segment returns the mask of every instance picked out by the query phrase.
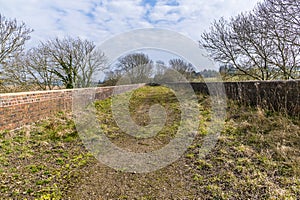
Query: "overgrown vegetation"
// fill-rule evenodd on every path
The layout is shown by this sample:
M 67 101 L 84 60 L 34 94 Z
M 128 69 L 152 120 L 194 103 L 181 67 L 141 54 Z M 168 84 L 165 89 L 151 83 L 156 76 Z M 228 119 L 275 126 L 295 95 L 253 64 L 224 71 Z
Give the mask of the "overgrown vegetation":
M 17 131 L 7 131 L 1 133 L 0 144 L 0 157 L 1 197 L 15 199 L 126 199 L 300 199 L 300 123 L 298 118 L 291 118 L 259 108 L 241 107 L 232 102 L 228 102 L 226 122 L 215 148 L 203 158 L 199 158 L 199 152 L 202 145 L 204 136 L 208 133 L 207 128 L 211 120 L 210 102 L 209 97 L 198 95 L 200 112 L 199 121 L 199 132 L 193 143 L 181 158 L 174 163 L 162 169 L 144 174 L 126 173 L 121 170 L 117 171 L 101 164 L 86 151 L 76 132 L 74 124 L 69 115 L 60 113 L 54 118 L 41 121 L 29 127 L 25 127 Z M 110 140 L 121 148 L 136 152 L 149 152 L 160 148 L 169 142 L 176 133 L 180 120 L 180 107 L 172 91 L 164 87 L 152 87 L 146 86 L 135 91 L 130 102 L 131 118 L 140 125 L 146 125 L 150 122 L 148 114 L 151 105 L 159 103 L 166 108 L 167 120 L 165 127 L 154 137 L 145 139 L 137 138 L 127 135 L 120 130 L 112 117 L 111 104 L 111 98 L 95 102 L 102 126 Z
M 91 162 L 92 158 L 82 145 L 75 129 L 74 123 L 69 115 L 61 113 L 54 118 L 38 122 L 31 126 L 25 127 L 17 131 L 6 131 L 1 133 L 0 138 L 0 192 L 1 199 L 62 199 L 70 188 L 77 182 L 82 170 L 86 168 L 87 164 Z

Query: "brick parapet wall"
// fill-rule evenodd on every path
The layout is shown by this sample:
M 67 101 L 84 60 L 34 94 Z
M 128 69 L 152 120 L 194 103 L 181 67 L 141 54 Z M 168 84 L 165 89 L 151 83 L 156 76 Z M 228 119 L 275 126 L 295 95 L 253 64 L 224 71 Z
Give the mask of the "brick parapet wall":
M 288 81 L 257 81 L 235 82 L 223 82 L 225 83 L 215 82 L 202 83 L 196 82 L 191 84 L 194 90 L 194 91 L 205 94 L 210 94 L 209 88 L 221 88 L 225 93 L 228 99 L 234 100 L 243 105 L 258 106 L 267 109 L 286 113 L 293 116 L 299 117 L 300 113 L 300 80 L 292 80 Z
M 300 117 L 300 80 L 291 80 L 287 81 L 255 81 L 233 82 L 206 82 L 176 83 L 167 83 L 167 85 L 176 85 L 176 87 L 183 87 L 187 84 L 191 85 L 195 92 L 204 94 L 205 95 L 213 95 L 224 96 L 221 98 L 231 99 L 242 105 L 256 106 L 273 111 L 278 111 L 282 113 L 287 114 L 291 116 Z
M 19 127 L 36 121 L 43 118 L 50 116 L 59 111 L 72 111 L 72 106 L 73 94 L 76 92 L 89 93 L 89 89 L 93 91 L 95 95 L 95 99 L 104 99 L 112 95 L 112 93 L 120 93 L 143 86 L 145 84 L 140 84 L 136 85 L 104 87 L 83 89 L 65 90 L 43 91 L 28 92 L 20 93 L 0 94 L 0 130 L 10 129 L 14 129 Z M 287 113 L 294 116 L 299 117 L 300 111 L 300 96 L 299 92 L 300 88 L 300 80 L 296 80 L 292 81 L 260 81 L 238 82 L 226 82 L 222 83 L 218 82 L 198 83 L 200 82 L 190 83 L 194 90 L 197 92 L 210 95 L 215 95 L 223 90 L 227 96 L 228 99 L 231 99 L 243 104 L 254 106 L 260 106 L 267 109 L 274 110 Z M 179 85 L 182 83 L 172 83 Z
M 106 87 L 80 89 L 64 90 L 42 91 L 26 92 L 18 93 L 0 94 L 0 130 L 13 129 L 17 128 L 22 126 L 50 116 L 60 111 L 71 111 L 73 106 L 72 102 L 73 98 L 73 94 L 76 92 L 83 93 L 91 91 L 95 94 L 95 99 L 104 99 L 112 95 L 113 91 L 115 93 L 125 92 L 129 90 L 143 86 L 145 84 L 139 84 L 135 85 L 129 85 Z

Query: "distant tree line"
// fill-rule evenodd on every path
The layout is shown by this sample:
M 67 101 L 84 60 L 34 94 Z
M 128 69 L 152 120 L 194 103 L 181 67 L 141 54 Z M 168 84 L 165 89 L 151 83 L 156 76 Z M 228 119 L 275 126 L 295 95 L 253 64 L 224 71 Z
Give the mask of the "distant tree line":
M 227 20 L 223 18 L 214 21 L 208 31 L 203 33 L 199 44 L 208 51 L 210 57 L 222 65 L 220 72 L 227 76 L 234 76 L 246 79 L 264 80 L 283 79 L 298 79 L 300 75 L 300 1 L 296 0 L 265 0 L 257 5 L 253 11 L 240 14 Z
M 130 78 L 131 83 L 161 83 L 166 82 L 189 81 L 198 81 L 203 79 L 201 78 L 215 77 L 219 75 L 218 71 L 204 69 L 203 71 L 197 72 L 192 64 L 183 60 L 184 59 L 176 58 L 170 59 L 168 63 L 166 64 L 162 61 L 159 60 L 154 62 L 154 61 L 150 59 L 148 55 L 144 53 L 132 53 L 124 56 L 118 59 L 117 63 L 115 64 L 114 69 L 106 73 L 106 76 L 104 81 L 104 85 L 115 85 L 119 81 L 121 77 L 126 77 Z
M 197 70 L 191 63 L 187 62 L 180 58 L 172 58 L 166 63 L 160 60 L 156 61 L 151 60 L 147 54 L 143 53 L 131 53 L 119 58 L 114 67 L 114 69 L 106 73 L 106 75 L 103 85 L 115 85 L 119 81 L 121 77 L 127 77 L 131 79 L 131 83 L 160 83 L 167 82 L 190 81 L 204 81 L 203 78 L 213 78 L 221 76 L 218 71 L 210 69 L 205 69 L 201 71 L 197 71 Z

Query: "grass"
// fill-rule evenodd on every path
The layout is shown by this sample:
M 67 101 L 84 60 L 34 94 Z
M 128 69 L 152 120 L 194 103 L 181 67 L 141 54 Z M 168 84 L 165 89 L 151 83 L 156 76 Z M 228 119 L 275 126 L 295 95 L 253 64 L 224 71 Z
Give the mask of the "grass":
M 165 109 L 167 114 L 167 117 L 165 125 L 160 132 L 158 132 L 156 137 L 150 139 L 137 139 L 146 146 L 148 142 L 155 140 L 155 144 L 148 145 L 151 150 L 157 149 L 163 146 L 171 140 L 175 135 L 177 130 L 180 123 L 180 105 L 174 93 L 170 89 L 163 87 L 144 87 L 135 91 L 131 96 L 129 103 L 129 108 L 130 116 L 135 123 L 141 126 L 146 126 L 150 124 L 151 120 L 149 116 L 149 111 L 151 106 L 158 104 L 162 105 Z M 95 102 L 95 106 L 98 112 L 99 120 L 103 130 L 106 134 L 108 138 L 112 140 L 115 143 L 124 147 L 125 144 L 129 149 L 135 146 L 132 144 L 128 144 L 129 140 L 133 143 L 137 142 L 136 138 L 130 136 L 122 131 L 118 126 L 112 114 L 112 107 L 111 109 L 112 99 L 110 98 L 104 100 Z M 129 94 L 126 93 L 118 96 L 116 101 L 120 101 L 122 105 L 127 103 L 123 101 Z
M 241 198 L 248 199 L 298 199 L 300 196 L 300 163 L 299 120 L 287 118 L 276 113 L 269 115 L 261 109 L 243 108 L 236 106 L 231 101 L 225 128 L 214 150 L 203 160 L 191 160 L 196 177 L 201 177 L 197 187 L 202 194 L 207 194 L 207 198 L 211 197 L 221 199 L 237 199 Z
M 0 134 L 0 168 L 0 178 L 1 182 L 0 187 L 1 198 L 8 199 L 61 199 L 71 186 L 76 183 L 77 179 L 87 163 L 91 161 L 91 156 L 84 148 L 76 132 L 74 123 L 69 115 L 60 112 L 56 117 L 39 122 L 29 127 L 25 127 L 17 131 L 5 131 Z
M 55 117 L 44 120 L 16 131 L 5 131 L 0 133 L 0 197 L 6 199 L 153 199 L 300 199 L 300 124 L 299 119 L 285 116 L 275 112 L 270 112 L 261 108 L 255 108 L 239 106 L 233 102 L 228 101 L 226 123 L 215 147 L 204 158 L 200 157 L 200 149 L 202 145 L 204 136 L 209 135 L 208 126 L 211 121 L 210 101 L 208 97 L 198 94 L 200 116 L 199 117 L 199 131 L 194 141 L 182 157 L 178 160 L 162 169 L 144 174 L 127 173 L 121 170 L 114 170 L 99 163 L 85 148 L 76 132 L 75 125 L 70 114 L 58 113 Z M 129 109 L 131 117 L 137 124 L 144 126 L 150 124 L 149 109 L 152 105 L 159 103 L 165 108 L 167 117 L 165 125 L 154 138 L 136 138 L 125 133 L 118 127 L 112 116 L 111 98 L 95 102 L 98 113 L 98 118 L 105 133 L 111 141 L 120 147 L 135 152 L 148 152 L 159 149 L 168 143 L 175 135 L 180 125 L 180 106 L 172 91 L 163 87 L 152 87 L 146 86 L 135 91 L 131 97 Z

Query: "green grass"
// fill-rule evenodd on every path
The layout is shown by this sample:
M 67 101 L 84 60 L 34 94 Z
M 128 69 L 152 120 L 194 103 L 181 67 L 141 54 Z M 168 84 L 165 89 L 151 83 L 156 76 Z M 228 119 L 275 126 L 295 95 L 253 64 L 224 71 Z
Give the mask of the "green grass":
M 129 104 L 129 108 L 130 116 L 137 125 L 143 126 L 147 126 L 151 121 L 149 115 L 149 111 L 150 107 L 156 104 L 162 105 L 166 111 L 167 115 L 166 123 L 162 130 L 157 135 L 159 139 L 163 138 L 169 141 L 176 133 L 180 122 L 180 105 L 173 91 L 165 87 L 150 87 L 146 86 L 139 89 L 133 92 L 130 99 Z M 95 102 L 95 106 L 98 112 L 99 120 L 103 130 L 110 139 L 119 139 L 123 137 L 127 138 L 127 134 L 124 134 L 117 125 L 114 118 L 113 118 L 111 106 L 112 102 L 112 98 L 109 98 L 104 100 Z M 115 101 L 121 100 L 125 99 L 130 94 L 126 93 L 117 96 Z M 126 102 L 123 103 L 126 104 Z
M 0 137 L 0 177 L 1 183 L 0 188 L 1 198 L 10 199 L 61 199 L 68 190 L 77 180 L 81 170 L 83 170 L 85 165 L 83 163 L 91 162 L 92 159 L 90 155 L 84 148 L 76 132 L 74 123 L 68 114 L 59 113 L 56 117 L 38 122 L 30 127 L 25 127 L 17 131 L 7 132 L 1 132 Z

